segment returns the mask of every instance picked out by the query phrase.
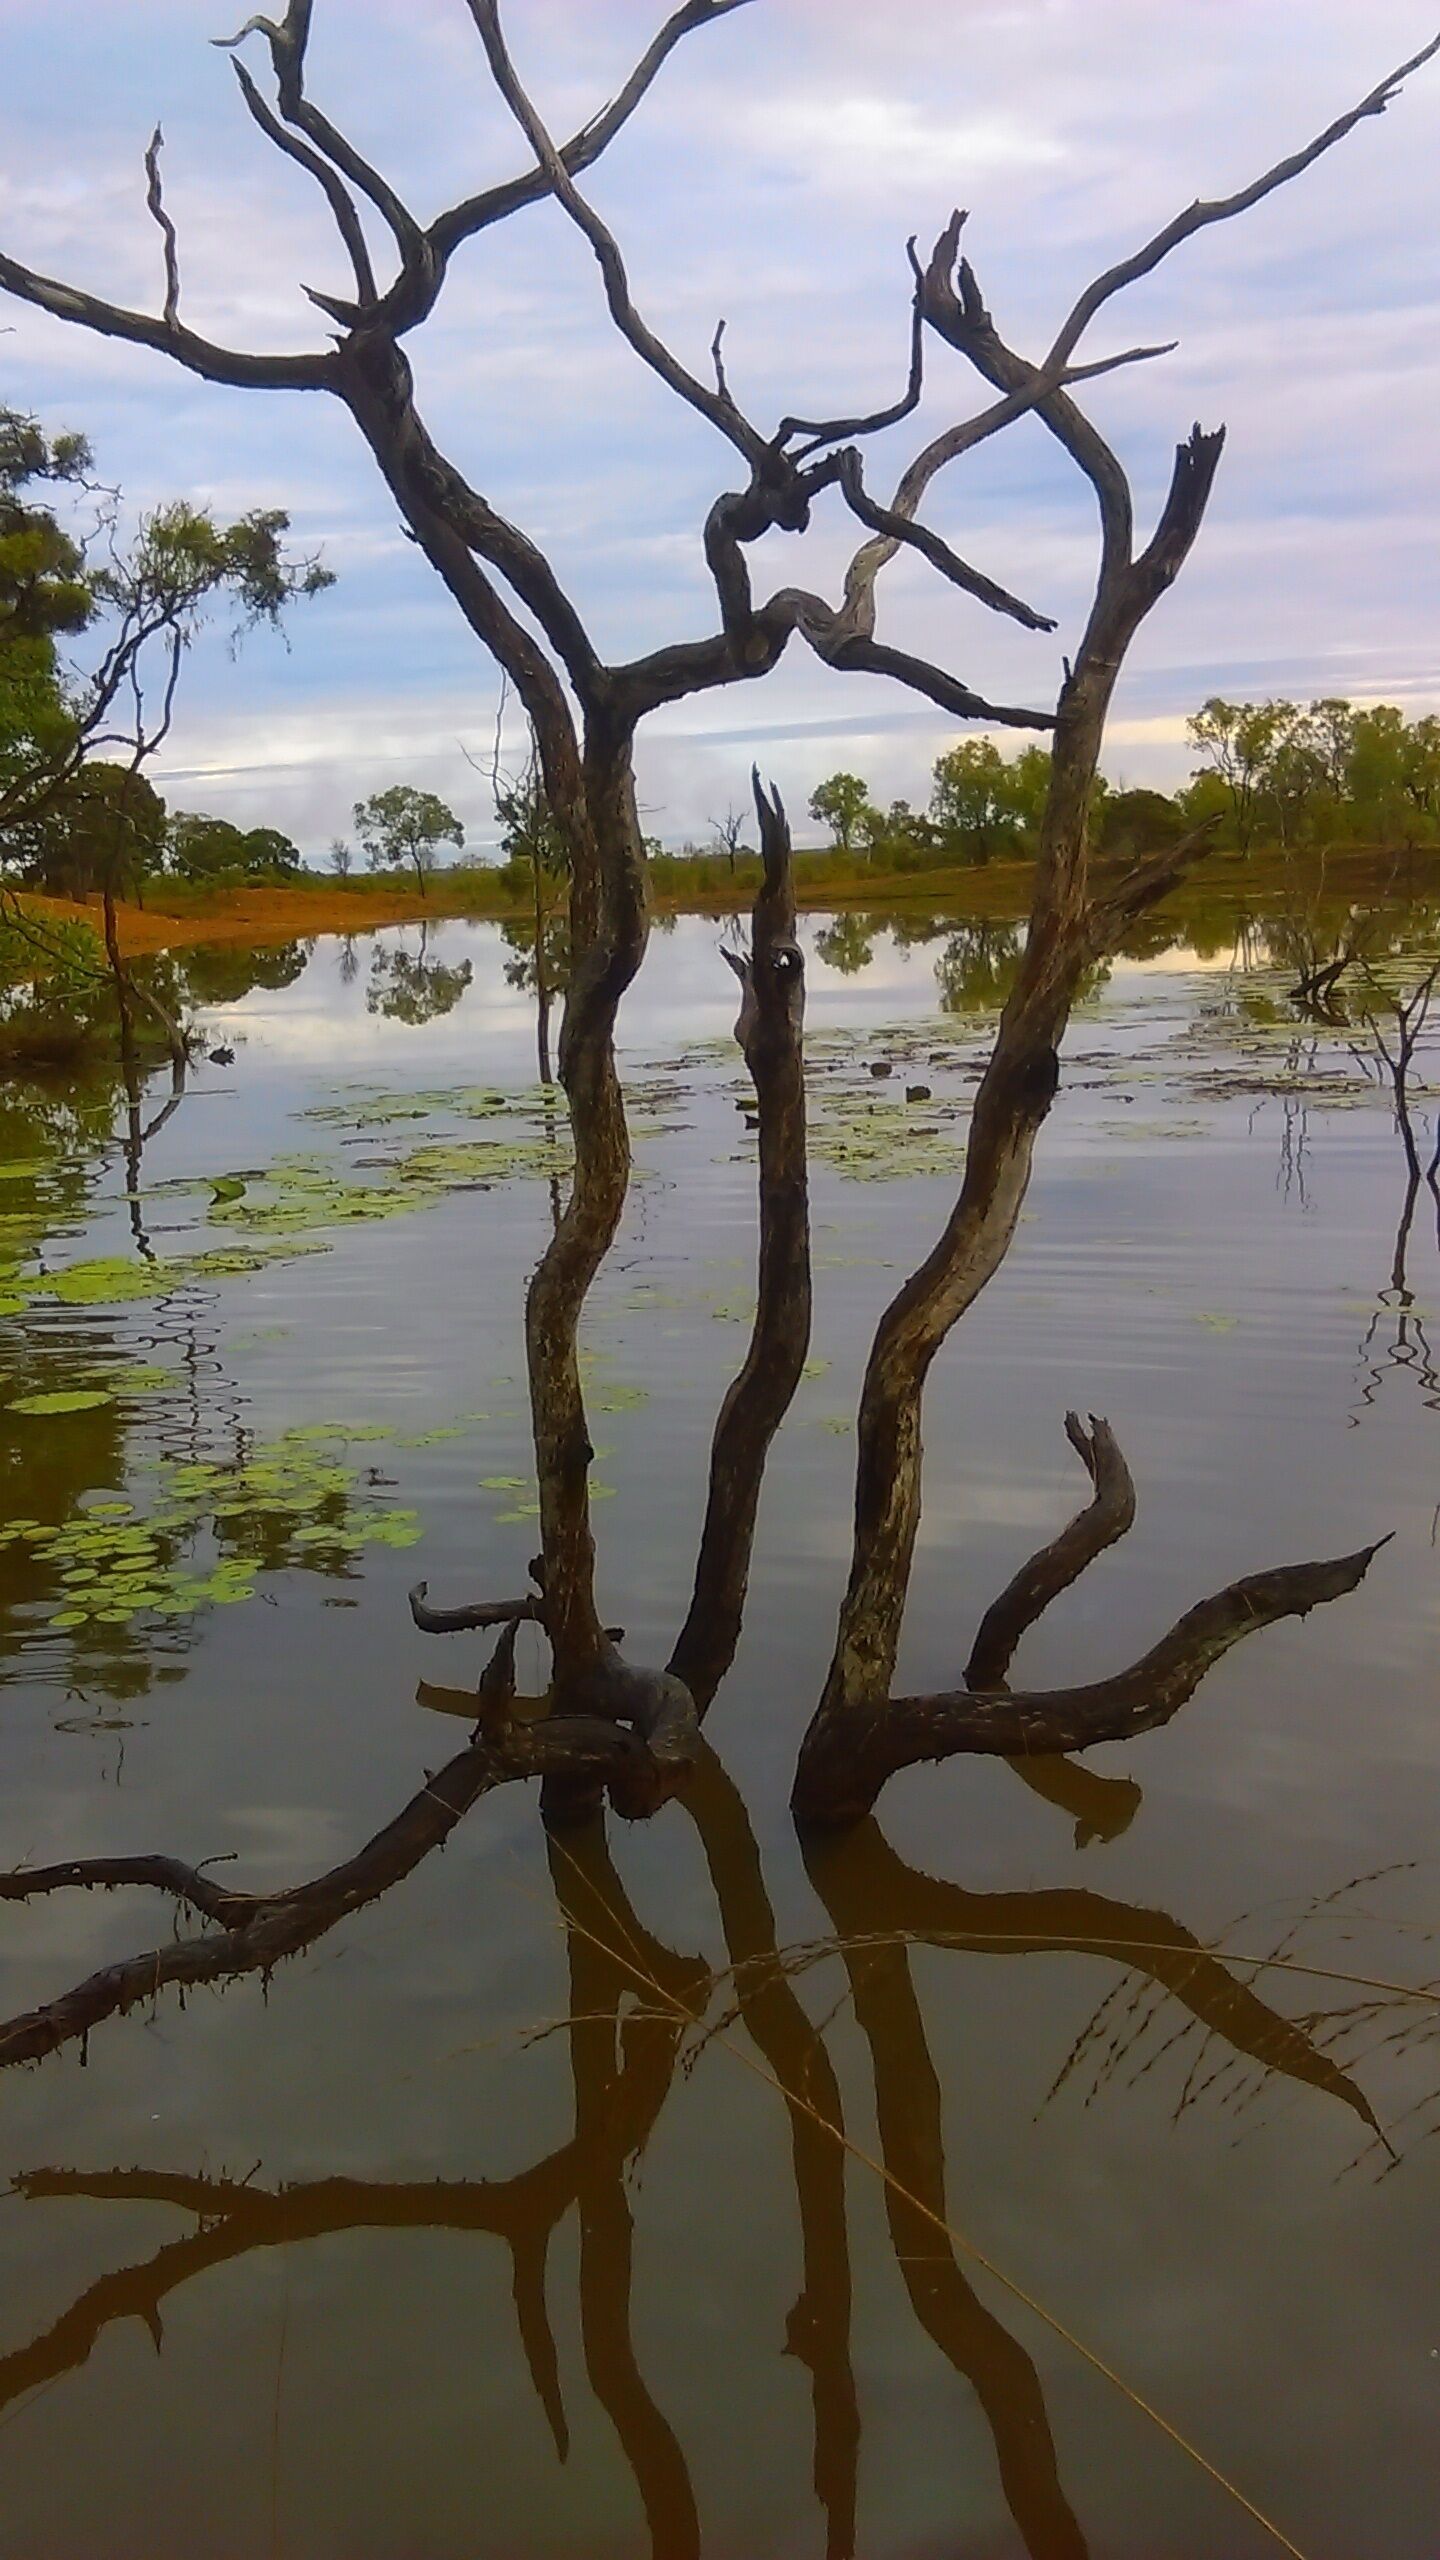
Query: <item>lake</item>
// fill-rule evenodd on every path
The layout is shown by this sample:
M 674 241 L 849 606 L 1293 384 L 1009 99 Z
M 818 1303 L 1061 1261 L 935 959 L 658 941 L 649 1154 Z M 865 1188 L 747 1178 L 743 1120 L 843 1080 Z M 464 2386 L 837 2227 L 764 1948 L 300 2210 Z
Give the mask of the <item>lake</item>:
M 1409 1071 L 1414 1183 L 1383 1052 L 1395 1018 L 1303 1020 L 1263 937 L 1217 913 L 1115 966 L 1075 1013 L 1015 1249 L 939 1358 L 926 1403 L 925 1505 L 899 1666 L 905 1690 L 954 1687 L 988 1603 L 1088 1498 L 1065 1412 L 1107 1416 L 1136 1480 L 1137 1521 L 1025 1637 L 1016 1676 L 1033 1689 L 1101 1678 L 1234 1578 L 1388 1539 L 1358 1590 L 1231 1651 L 1164 1728 L 1063 1763 L 967 1757 L 901 1774 L 857 1834 L 802 1851 L 786 1807 L 798 1745 L 826 1672 L 849 1555 L 858 1384 L 876 1317 L 943 1224 L 1014 937 L 1006 926 L 805 918 L 815 1324 L 808 1370 L 769 1458 L 743 1630 L 690 1792 L 649 1822 L 544 1831 L 532 1786 L 498 1788 L 398 1882 L 273 1971 L 146 1998 L 0 2083 L 0 2554 L 7 2560 L 686 2560 L 1003 2560 L 1431 2556 L 1437 2545 L 1440 1800 L 1440 1232 L 1433 1186 L 1439 1005 Z M 537 1082 L 534 1006 L 495 927 L 454 923 L 276 951 L 178 954 L 217 1058 L 124 1104 L 108 1083 L 0 1088 L 5 1284 L 0 1867 L 164 1851 L 231 1891 L 275 1892 L 346 1859 L 463 1746 L 490 1637 L 417 1632 L 408 1587 L 445 1606 L 524 1587 L 536 1529 L 521 1308 L 565 1181 L 564 1121 Z M 583 1327 L 602 1603 L 639 1661 L 664 1662 L 690 1600 L 715 1415 L 754 1313 L 755 1143 L 720 924 L 684 917 L 657 934 L 621 1017 L 636 1177 Z M 130 1886 L 0 1904 L 0 2015 L 14 2017 L 202 1924 L 168 1898 Z M 1435 957 L 1434 920 L 1397 915 L 1383 985 L 1404 995 Z M 520 1629 L 520 1688 L 542 1684 L 541 1639 Z

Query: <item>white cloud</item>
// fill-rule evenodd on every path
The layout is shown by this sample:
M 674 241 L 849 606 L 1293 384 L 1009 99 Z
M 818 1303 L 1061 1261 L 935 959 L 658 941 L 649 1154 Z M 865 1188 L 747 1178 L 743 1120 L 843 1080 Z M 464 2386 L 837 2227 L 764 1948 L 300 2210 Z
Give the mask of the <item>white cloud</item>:
M 1136 243 L 1189 196 L 1234 184 L 1326 120 L 1426 37 L 1417 0 L 1231 0 L 971 0 L 957 36 L 954 0 L 760 0 L 679 47 L 633 127 L 587 182 L 625 239 L 642 302 L 698 368 L 723 309 L 732 379 L 757 415 L 869 404 L 904 379 L 907 231 L 929 237 L 959 193 L 984 289 L 1019 344 L 1041 344 L 1089 271 Z M 1231 437 L 1202 543 L 1126 670 L 1113 737 L 1129 771 L 1160 781 L 1184 771 L 1183 712 L 1207 690 L 1383 693 L 1417 705 L 1440 695 L 1433 575 L 1440 353 L 1435 72 L 1307 177 L 1240 223 L 1192 243 L 1094 331 L 1096 348 L 1179 333 L 1177 355 L 1093 386 L 1093 408 L 1134 469 L 1143 512 L 1159 505 L 1175 439 L 1195 415 L 1227 419 Z M 88 431 L 137 503 L 181 487 L 222 507 L 288 505 L 301 542 L 324 541 L 341 586 L 293 624 L 293 651 L 201 649 L 188 669 L 172 765 L 176 798 L 283 824 L 315 847 L 346 824 L 352 798 L 401 772 L 434 785 L 480 827 L 484 792 L 455 745 L 487 730 L 495 681 L 476 643 L 411 546 L 348 418 L 325 399 L 231 394 L 182 378 L 144 351 L 86 337 L 16 306 L 0 345 L 6 396 Z M 699 538 L 706 506 L 741 466 L 636 363 L 605 319 L 589 249 L 549 207 L 472 243 L 457 261 L 439 314 L 410 344 L 425 414 L 472 480 L 552 551 L 606 653 L 621 656 L 714 627 Z M 56 272 L 155 304 L 160 243 L 144 212 L 139 154 L 159 112 L 190 310 L 217 333 L 265 346 L 319 341 L 300 281 L 335 282 L 339 255 L 316 193 L 253 132 L 218 55 L 177 39 L 173 0 L 70 0 L 64 12 L 28 13 L 0 108 L 0 242 Z M 987 449 L 927 510 L 949 540 L 1063 622 L 1057 646 L 995 624 L 909 559 L 886 572 L 883 630 L 1008 699 L 1043 700 L 1083 607 L 1093 563 L 1093 504 L 1036 427 Z M 642 788 L 667 836 L 699 832 L 758 750 L 795 797 L 831 762 L 863 760 L 878 792 L 918 797 L 948 724 L 913 696 L 828 673 L 797 646 L 775 680 L 667 713 L 642 744 Z M 486 88 L 461 0 L 316 11 L 315 90 L 424 209 L 524 164 L 519 137 Z M 654 27 L 655 0 L 532 0 L 517 31 L 527 72 L 559 125 L 610 93 Z M 922 418 L 875 444 L 869 484 L 884 491 L 918 435 L 976 403 L 977 385 L 956 356 L 932 346 Z M 842 511 L 827 503 L 805 543 L 762 545 L 756 574 L 834 589 L 848 545 Z

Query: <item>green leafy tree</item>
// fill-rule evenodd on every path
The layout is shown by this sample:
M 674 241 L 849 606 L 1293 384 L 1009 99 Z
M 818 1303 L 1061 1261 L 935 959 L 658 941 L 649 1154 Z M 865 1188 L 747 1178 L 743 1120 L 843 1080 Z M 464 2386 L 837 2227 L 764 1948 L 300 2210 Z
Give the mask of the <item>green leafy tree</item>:
M 860 839 L 863 825 L 872 812 L 867 786 L 859 777 L 841 771 L 816 786 L 809 800 L 809 815 L 830 828 L 836 847 L 848 857 L 853 854 Z
M 937 840 L 936 831 L 928 818 L 903 799 L 896 799 L 885 812 L 869 806 L 861 814 L 858 833 L 868 859 L 875 868 L 901 871 L 917 869 L 934 860 Z
M 1051 779 L 1052 759 L 1048 747 L 1033 745 L 1024 749 L 1007 763 L 1005 786 L 1011 815 L 1022 832 L 1031 839 L 1037 835 L 1043 816 Z M 1096 808 L 1104 798 L 1103 786 L 1097 794 Z
M 121 537 L 118 494 L 96 490 L 83 438 L 47 437 L 34 420 L 0 410 L 0 897 L 19 881 L 45 878 L 48 864 L 98 884 L 103 902 L 105 956 L 118 1012 L 122 1047 L 132 1057 L 137 1006 L 161 1022 L 177 1068 L 184 1062 L 183 1036 L 158 996 L 123 964 L 116 920 L 116 899 L 139 881 L 158 849 L 157 818 L 164 815 L 141 770 L 170 732 L 184 653 L 210 612 L 228 602 L 242 630 L 262 621 L 277 625 L 285 605 L 333 583 L 317 560 L 292 560 L 283 547 L 289 519 L 281 510 L 260 510 L 227 524 L 185 500 L 142 515 L 129 539 Z M 87 672 L 60 666 L 56 641 L 93 628 L 98 651 Z M 62 523 L 55 507 L 60 497 L 90 509 L 88 530 Z
M 261 826 L 250 830 L 246 833 L 247 859 L 252 875 L 283 879 L 293 878 L 302 866 L 299 848 L 282 832 L 272 827 Z
M 1272 790 L 1276 758 L 1294 737 L 1302 718 L 1296 705 L 1283 701 L 1235 704 L 1215 695 L 1186 723 L 1190 742 L 1201 758 L 1200 771 L 1214 773 L 1223 784 L 1236 843 L 1243 852 L 1249 849 L 1268 793 Z
M 167 832 L 168 867 L 176 877 L 192 883 L 218 885 L 228 882 L 293 877 L 300 867 L 299 849 L 279 831 L 265 827 L 245 831 L 229 821 L 200 813 L 178 812 L 171 818 Z
M 1358 835 L 1380 842 L 1409 844 L 1434 835 L 1440 823 L 1440 721 L 1433 713 L 1408 723 L 1397 706 L 1381 704 L 1355 714 L 1348 781 L 1352 822 Z
M 1120 854 L 1129 859 L 1170 847 L 1184 835 L 1190 822 L 1186 811 L 1173 799 L 1152 789 L 1140 788 L 1109 793 L 1098 815 L 1094 838 L 1102 854 Z
M 167 833 L 167 866 L 176 877 L 189 883 L 213 885 L 244 876 L 245 858 L 243 832 L 230 821 L 198 813 L 178 812 L 172 817 Z
M 10 804 L 14 820 L 4 849 L 12 862 L 35 859 L 37 830 L 19 823 L 27 816 L 30 778 L 64 762 L 73 736 L 74 718 L 60 680 L 55 639 L 82 631 L 96 610 L 79 543 L 62 528 L 51 504 L 37 502 L 35 490 L 83 484 L 92 459 L 84 440 L 73 435 L 47 439 L 33 419 L 0 407 L 0 817 Z
M 58 791 L 47 809 L 44 826 L 36 830 L 33 855 L 21 874 L 26 883 L 54 895 L 83 899 L 98 893 L 116 898 L 139 895 L 145 880 L 161 868 L 166 842 L 166 805 L 143 774 L 127 766 L 93 759 L 80 767 Z
M 423 896 L 441 845 L 448 842 L 458 848 L 464 844 L 464 827 L 454 813 L 435 794 L 401 783 L 354 804 L 353 824 L 372 872 L 410 866 Z
M 1310 703 L 1303 725 L 1304 740 L 1314 758 L 1324 787 L 1337 804 L 1349 795 L 1351 766 L 1358 716 L 1353 705 L 1340 698 L 1321 698 Z
M 73 433 L 49 437 L 33 418 L 0 407 L 0 848 L 13 861 L 15 833 L 35 823 L 86 760 L 107 749 L 126 748 L 136 768 L 168 732 L 183 651 L 212 607 L 227 601 L 237 609 L 241 630 L 264 621 L 276 626 L 287 603 L 334 583 L 316 559 L 290 559 L 283 544 L 289 518 L 280 510 L 258 510 L 227 524 L 187 501 L 174 501 L 141 517 L 128 541 L 119 532 L 119 494 L 96 487 L 89 444 Z M 87 674 L 62 667 L 56 645 L 95 626 L 101 636 L 100 654 Z M 61 522 L 59 505 L 68 506 L 73 522 Z
M 965 740 L 939 758 L 934 765 L 930 815 L 942 844 L 968 861 L 986 864 L 1003 844 L 1015 844 L 1019 828 L 1013 767 L 987 739 Z

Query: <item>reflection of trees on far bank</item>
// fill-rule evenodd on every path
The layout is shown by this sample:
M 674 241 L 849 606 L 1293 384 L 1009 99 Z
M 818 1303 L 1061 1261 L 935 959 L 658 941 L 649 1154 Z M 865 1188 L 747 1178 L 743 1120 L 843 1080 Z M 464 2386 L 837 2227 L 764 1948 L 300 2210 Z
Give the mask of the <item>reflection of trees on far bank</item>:
M 428 956 L 428 925 L 421 927 L 418 948 L 414 953 L 403 946 L 376 949 L 371 956 L 366 1001 L 368 1012 L 415 1028 L 451 1013 L 473 982 L 473 963 L 468 957 L 452 965 Z
M 1413 1375 L 1427 1405 L 1440 1411 L 1440 1369 L 1412 1279 L 1411 1256 L 1417 1213 L 1424 1197 L 1440 1264 L 1440 1105 L 1431 1089 L 1426 1110 L 1417 1099 L 1417 1065 L 1440 985 L 1440 957 L 1422 967 L 1412 958 L 1408 968 L 1367 959 L 1354 1003 L 1368 1045 L 1352 1044 L 1356 1058 L 1374 1074 L 1377 1086 L 1389 1098 L 1394 1133 L 1404 1166 L 1404 1183 L 1388 1277 L 1380 1289 L 1357 1356 L 1363 1384 L 1352 1424 L 1373 1404 L 1388 1372 Z
M 176 955 L 180 989 L 188 1005 L 199 1009 L 239 1002 L 255 991 L 280 992 L 299 981 L 316 949 L 314 937 L 271 945 L 257 946 L 224 942 L 192 945 Z

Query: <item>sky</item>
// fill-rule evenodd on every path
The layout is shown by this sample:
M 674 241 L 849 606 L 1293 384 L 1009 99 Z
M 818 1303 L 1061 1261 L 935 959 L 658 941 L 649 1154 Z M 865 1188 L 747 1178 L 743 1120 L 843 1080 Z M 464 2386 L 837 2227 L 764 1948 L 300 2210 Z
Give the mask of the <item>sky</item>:
M 950 0 L 756 0 L 687 38 L 586 186 L 622 243 L 641 310 L 697 371 L 722 315 L 731 386 L 752 418 L 867 409 L 901 389 L 908 329 L 907 236 L 928 246 L 958 202 L 981 286 L 1009 342 L 1038 357 L 1081 286 L 1195 197 L 1227 193 L 1309 138 L 1435 32 L 1428 0 Z M 1177 437 L 1224 420 L 1229 439 L 1200 546 L 1133 649 L 1117 697 L 1105 767 L 1116 782 L 1172 787 L 1190 770 L 1184 717 L 1209 693 L 1390 699 L 1414 713 L 1440 704 L 1440 59 L 1313 170 L 1240 220 L 1200 235 L 1095 324 L 1085 354 L 1176 337 L 1176 353 L 1089 386 L 1086 403 L 1131 468 L 1143 520 L 1159 507 Z M 287 638 L 212 636 L 191 652 L 172 741 L 154 777 L 172 805 L 283 828 L 318 862 L 361 796 L 402 780 L 436 791 L 463 817 L 471 850 L 494 844 L 486 767 L 499 692 L 495 671 L 408 538 L 347 413 L 325 395 L 231 391 L 12 303 L 0 310 L 0 401 L 85 433 L 132 509 L 183 494 L 227 512 L 280 505 L 338 582 L 291 616 Z M 0 0 L 0 247 L 45 273 L 154 311 L 163 299 L 158 233 L 145 215 L 142 152 L 158 120 L 189 324 L 234 346 L 319 346 L 326 326 L 300 288 L 347 289 L 343 258 L 314 187 L 251 126 L 223 52 L 224 0 Z M 534 207 L 459 252 L 436 316 L 408 343 L 422 416 L 471 481 L 545 548 L 609 658 L 714 629 L 700 538 L 706 508 L 738 471 L 731 449 L 652 379 L 609 324 L 589 248 L 554 206 Z M 928 655 L 994 699 L 1051 703 L 1090 591 L 1096 549 L 1091 494 L 1035 422 L 1024 422 L 936 483 L 924 515 L 959 551 L 1061 622 L 1053 638 L 998 621 L 906 554 L 881 578 L 879 637 Z M 755 759 L 797 809 L 837 767 L 862 773 L 877 799 L 925 800 L 931 763 L 967 729 L 892 684 L 828 671 L 798 642 L 772 678 L 670 707 L 641 733 L 639 788 L 648 830 L 676 845 L 743 803 Z M 528 165 L 524 143 L 490 88 L 465 0 L 316 0 L 309 91 L 427 220 L 447 202 Z M 664 0 L 508 0 L 504 24 L 519 70 L 553 129 L 570 131 L 611 94 L 665 13 Z M 986 396 L 959 356 L 931 340 L 921 415 L 868 444 L 867 485 L 885 494 L 918 444 Z M 792 581 L 836 593 L 850 521 L 833 498 L 801 546 L 773 536 L 755 554 L 757 589 Z

